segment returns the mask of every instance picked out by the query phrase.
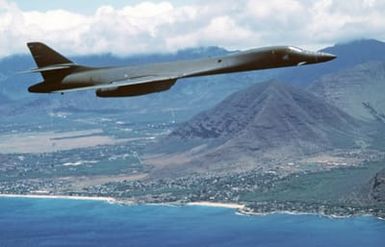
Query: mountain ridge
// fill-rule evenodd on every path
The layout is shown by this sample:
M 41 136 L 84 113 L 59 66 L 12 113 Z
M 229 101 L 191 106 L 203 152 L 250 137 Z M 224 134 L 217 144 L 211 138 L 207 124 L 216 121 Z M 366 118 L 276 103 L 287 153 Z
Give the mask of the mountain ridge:
M 378 61 L 374 61 L 357 65 L 340 71 L 335 73 L 325 75 L 312 83 L 309 87 L 310 91 L 323 98 L 328 102 L 338 107 L 353 116 L 362 120 L 371 121 L 376 119 L 377 117 L 385 112 L 385 94 L 381 93 L 385 91 L 385 62 Z
M 228 97 L 212 109 L 202 113 L 176 128 L 166 139 L 160 142 L 160 146 L 165 147 L 169 146 L 174 147 L 176 143 L 185 143 L 180 145 L 176 154 L 163 148 L 163 152 L 167 158 L 165 163 L 170 162 L 170 157 L 178 156 L 170 170 L 183 167 L 191 172 L 196 165 L 198 171 L 225 171 L 231 169 L 249 169 L 258 167 L 266 170 L 270 169 L 267 164 L 278 163 L 291 158 L 312 154 L 337 148 L 348 148 L 356 146 L 356 140 L 365 141 L 367 136 L 361 131 L 362 123 L 349 115 L 305 90 L 276 81 L 261 82 Z M 157 157 L 155 163 L 159 164 L 163 155 Z M 187 161 L 178 165 L 178 159 L 183 161 L 182 155 Z M 191 141 L 191 145 L 185 144 Z M 164 169 L 163 165 L 159 166 Z

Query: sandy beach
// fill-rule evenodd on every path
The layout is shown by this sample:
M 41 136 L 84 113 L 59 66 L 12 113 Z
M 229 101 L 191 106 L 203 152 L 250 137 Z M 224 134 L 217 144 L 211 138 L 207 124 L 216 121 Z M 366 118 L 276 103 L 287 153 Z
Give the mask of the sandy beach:
M 192 202 L 185 204 L 187 205 L 194 206 L 198 206 L 215 207 L 229 208 L 234 209 L 243 209 L 244 207 L 244 205 L 232 203 L 228 203 L 212 202 L 203 201 L 201 202 Z
M 0 199 L 1 197 L 12 198 L 21 198 L 44 199 L 57 199 L 80 200 L 104 201 L 110 203 L 119 203 L 127 205 L 137 205 L 137 203 L 130 201 L 118 201 L 111 197 L 99 197 L 77 196 L 55 195 L 31 195 L 9 194 L 0 194 Z M 243 209 L 244 205 L 232 203 L 228 203 L 212 202 L 203 201 L 201 202 L 192 202 L 184 204 L 154 203 L 150 203 L 147 205 L 177 206 L 184 205 L 193 206 L 216 207 L 236 209 Z
M 21 198 L 44 199 L 57 199 L 80 200 L 86 200 L 101 201 L 105 201 L 111 203 L 123 203 L 128 205 L 132 205 L 137 203 L 130 201 L 118 201 L 115 199 L 111 197 L 100 197 L 78 196 L 56 195 L 30 195 L 10 194 L 0 194 L 0 199 L 1 197 L 14 198 Z M 201 202 L 192 202 L 181 205 L 199 206 L 214 207 L 220 207 L 225 208 L 240 209 L 244 208 L 244 205 L 243 205 L 232 203 L 206 202 L 205 201 Z M 161 203 L 149 203 L 149 205 L 161 205 L 174 206 L 177 204 Z

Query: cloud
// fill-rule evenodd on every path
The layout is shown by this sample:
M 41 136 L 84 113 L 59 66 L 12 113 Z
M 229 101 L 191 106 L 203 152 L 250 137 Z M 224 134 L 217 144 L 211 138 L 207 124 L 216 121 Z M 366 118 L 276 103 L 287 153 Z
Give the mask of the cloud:
M 184 48 L 198 46 L 217 45 L 232 49 L 238 49 L 281 44 L 290 44 L 310 48 L 319 48 L 339 42 L 360 38 L 370 38 L 385 39 L 385 20 L 382 15 L 385 11 L 385 3 L 381 0 L 321 0 L 317 1 L 301 0 L 275 0 L 263 1 L 259 0 L 221 1 L 210 0 L 176 5 L 171 2 L 154 2 L 148 1 L 129 5 L 118 9 L 107 5 L 101 6 L 92 14 L 81 14 L 62 9 L 54 9 L 47 11 L 24 11 L 9 0 L 0 0 L 0 57 L 27 52 L 25 43 L 29 41 L 43 41 L 67 54 L 111 53 L 124 56 L 129 54 L 163 52 L 171 52 Z

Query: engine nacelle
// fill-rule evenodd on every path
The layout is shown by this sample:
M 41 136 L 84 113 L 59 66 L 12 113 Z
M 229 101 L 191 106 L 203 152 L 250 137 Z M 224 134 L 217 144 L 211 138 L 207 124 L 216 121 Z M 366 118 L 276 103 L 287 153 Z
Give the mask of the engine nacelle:
M 157 81 L 154 82 L 139 84 L 124 86 L 117 87 L 113 88 L 105 88 L 97 89 L 95 94 L 99 97 L 120 97 L 137 96 L 158 92 L 165 91 L 169 89 L 175 84 L 176 80 L 177 79 L 175 79 L 171 80 Z

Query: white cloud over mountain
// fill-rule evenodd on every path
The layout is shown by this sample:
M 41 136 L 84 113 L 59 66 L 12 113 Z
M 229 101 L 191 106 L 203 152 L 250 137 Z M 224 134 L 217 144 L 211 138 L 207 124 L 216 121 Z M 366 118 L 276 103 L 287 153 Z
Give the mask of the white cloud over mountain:
M 101 6 L 91 15 L 76 13 L 61 9 L 54 9 L 47 11 L 25 11 L 9 0 L 0 0 L 0 57 L 26 52 L 25 43 L 29 41 L 42 41 L 68 54 L 111 53 L 121 55 L 140 53 L 169 52 L 188 47 L 217 45 L 232 49 L 239 49 L 280 44 L 289 44 L 312 48 L 316 48 L 353 39 L 366 38 L 385 39 L 385 17 L 385 0 L 321 0 L 317 1 L 303 0 L 268 0 L 212 1 L 199 2 L 189 1 L 184 4 L 174 4 L 170 2 L 142 2 L 117 9 L 111 6 Z

